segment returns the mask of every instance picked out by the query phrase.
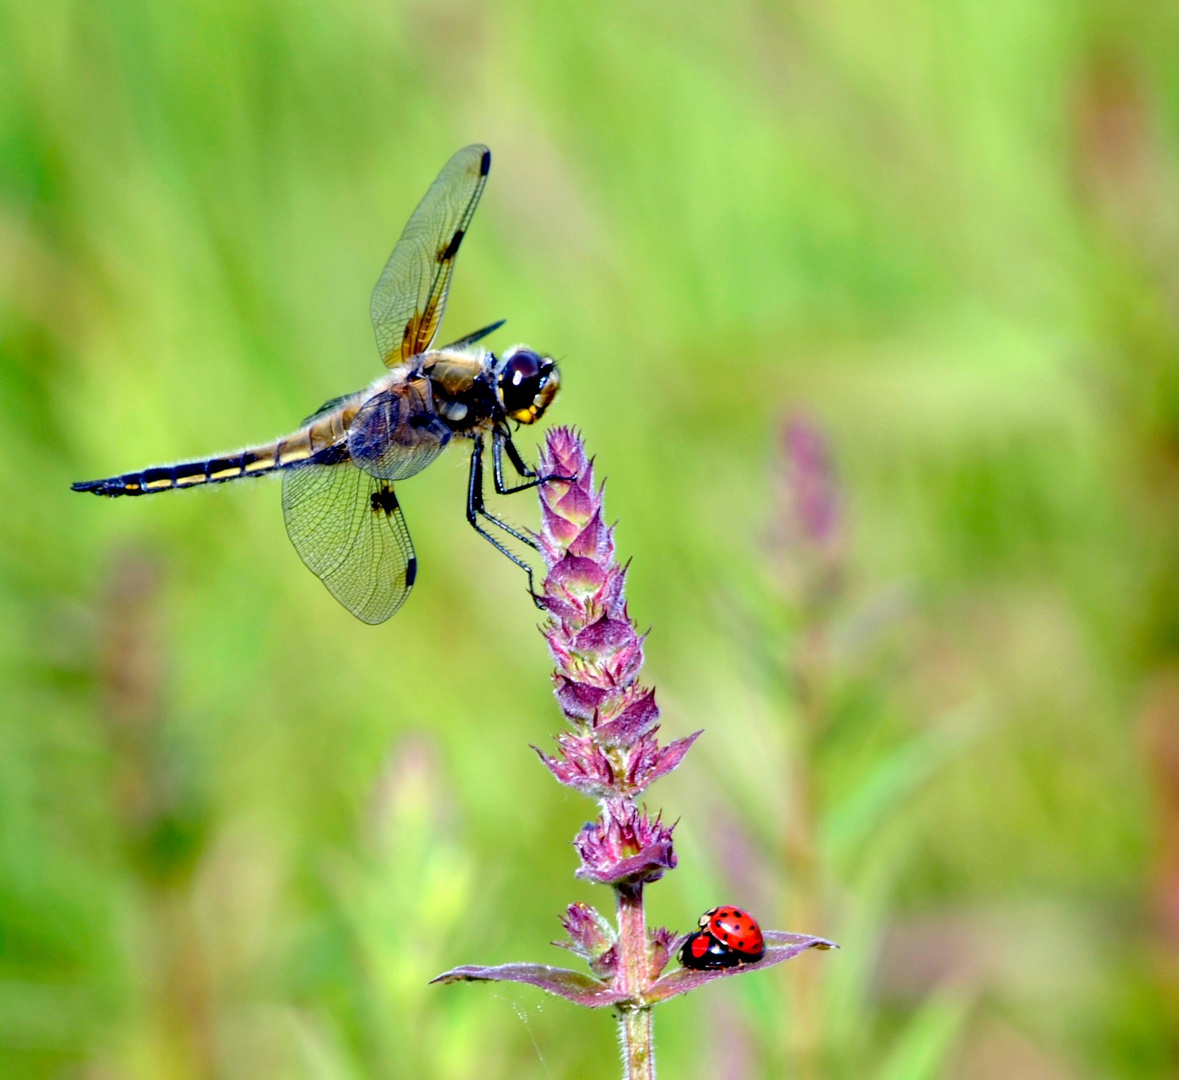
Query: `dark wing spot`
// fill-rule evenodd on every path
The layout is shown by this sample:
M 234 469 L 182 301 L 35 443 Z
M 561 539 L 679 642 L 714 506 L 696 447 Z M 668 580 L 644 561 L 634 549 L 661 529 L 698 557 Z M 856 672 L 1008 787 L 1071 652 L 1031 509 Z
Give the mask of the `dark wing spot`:
M 392 488 L 382 485 L 379 489 L 373 492 L 370 498 L 371 508 L 374 513 L 382 512 L 389 516 L 399 508 L 398 500 Z
M 438 256 L 438 261 L 441 263 L 453 258 L 456 255 L 464 236 L 464 230 L 460 229 L 455 232 L 446 248 L 441 251 Z
M 416 578 L 417 566 L 416 557 L 411 557 L 407 563 L 405 573 L 405 584 L 407 589 L 412 587 Z
M 488 175 L 491 164 L 491 153 L 489 149 L 485 149 L 482 156 L 480 164 L 480 175 L 484 176 Z

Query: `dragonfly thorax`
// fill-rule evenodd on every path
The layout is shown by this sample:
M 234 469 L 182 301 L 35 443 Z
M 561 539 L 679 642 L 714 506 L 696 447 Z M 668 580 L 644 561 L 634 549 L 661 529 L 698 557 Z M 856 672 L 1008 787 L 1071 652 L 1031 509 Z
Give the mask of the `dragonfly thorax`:
M 423 356 L 419 373 L 429 380 L 434 409 L 438 415 L 455 434 L 464 434 L 494 424 L 502 415 L 494 384 L 494 358 L 491 353 L 439 350 Z

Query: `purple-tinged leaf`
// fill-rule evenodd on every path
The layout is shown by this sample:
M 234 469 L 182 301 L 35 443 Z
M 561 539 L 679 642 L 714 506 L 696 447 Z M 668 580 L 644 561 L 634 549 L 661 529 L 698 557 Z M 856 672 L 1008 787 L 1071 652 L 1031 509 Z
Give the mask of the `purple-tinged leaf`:
M 790 947 L 796 945 L 801 945 L 803 950 L 807 948 L 816 948 L 822 950 L 837 949 L 841 948 L 838 944 L 815 936 L 775 930 L 765 930 L 763 934 L 763 939 L 767 947 L 774 946 Z
M 618 945 L 614 944 L 600 956 L 590 961 L 589 965 L 594 974 L 605 980 L 613 980 L 617 971 L 619 950 Z
M 697 970 L 679 967 L 657 979 L 644 993 L 644 1000 L 649 1003 L 656 1003 L 696 989 L 711 981 L 761 970 L 790 959 L 811 948 L 824 950 L 838 947 L 835 943 L 816 937 L 779 931 L 762 932 L 767 945 L 765 955 L 759 961 L 734 967 L 708 970 Z
M 616 942 L 617 935 L 611 923 L 594 908 L 582 902 L 577 902 L 570 905 L 561 921 L 570 938 L 570 942 L 554 942 L 554 944 L 570 948 L 587 960 L 593 959 L 605 952 Z
M 602 884 L 616 885 L 658 880 L 666 870 L 674 869 L 677 860 L 672 843 L 672 827 L 665 826 L 659 818 L 651 819 L 626 799 L 609 799 L 599 820 L 584 826 L 573 842 L 584 864 L 576 871 L 577 876 Z
M 654 690 L 648 690 L 632 701 L 616 716 L 604 723 L 599 724 L 594 730 L 595 738 L 604 745 L 628 746 L 652 730 L 657 723 L 660 715 L 659 709 L 656 703 Z
M 667 965 L 673 952 L 672 946 L 677 942 L 678 938 L 673 932 L 663 927 L 658 927 L 648 932 L 649 944 L 649 980 L 657 979 Z
M 546 588 L 559 587 L 575 594 L 586 594 L 595 591 L 605 582 L 606 570 L 589 558 L 575 555 L 566 555 L 556 565 L 545 580 Z
M 600 496 L 597 500 L 597 506 L 590 520 L 582 531 L 568 544 L 567 551 L 571 556 L 583 556 L 605 566 L 612 561 L 614 555 L 613 528 L 605 527 L 602 520 L 602 509 Z
M 645 736 L 631 748 L 627 760 L 626 780 L 629 786 L 638 793 L 656 780 L 666 775 L 678 767 L 687 751 L 703 731 L 698 731 L 690 735 L 672 742 L 663 747 L 659 746 L 653 734 Z
M 580 653 L 612 653 L 632 643 L 637 637 L 630 623 L 622 619 L 613 619 L 603 616 L 578 633 L 574 642 L 575 649 Z
M 555 676 L 557 701 L 570 720 L 591 721 L 604 698 L 613 692 L 612 688 L 602 688 L 574 680 L 560 673 Z
M 562 734 L 558 739 L 561 757 L 555 758 L 547 756 L 538 747 L 532 747 L 559 782 L 594 798 L 605 798 L 615 793 L 615 772 L 609 760 L 603 752 L 590 738 Z
M 611 1006 L 627 999 L 628 994 L 612 989 L 607 983 L 581 972 L 539 964 L 514 963 L 495 966 L 464 965 L 450 970 L 434 978 L 431 983 L 450 983 L 472 981 L 505 981 L 533 985 L 549 993 L 591 1008 Z

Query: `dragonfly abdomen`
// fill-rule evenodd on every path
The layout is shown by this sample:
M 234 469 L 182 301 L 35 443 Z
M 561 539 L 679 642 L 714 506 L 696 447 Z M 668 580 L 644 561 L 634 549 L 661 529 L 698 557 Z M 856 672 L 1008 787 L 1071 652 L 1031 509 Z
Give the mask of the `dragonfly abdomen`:
M 93 493 L 109 497 L 145 495 L 180 488 L 185 488 L 263 475 L 305 461 L 332 444 L 322 437 L 328 432 L 316 430 L 327 426 L 318 423 L 272 443 L 225 455 L 154 467 L 113 477 L 72 484 L 73 490 Z

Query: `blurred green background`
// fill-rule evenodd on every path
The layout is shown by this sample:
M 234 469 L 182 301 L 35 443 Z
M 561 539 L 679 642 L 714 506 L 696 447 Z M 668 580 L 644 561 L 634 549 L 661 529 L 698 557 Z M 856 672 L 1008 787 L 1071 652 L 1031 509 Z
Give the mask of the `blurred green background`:
M 421 563 L 406 609 L 376 630 L 354 621 L 296 559 L 270 482 L 108 504 L 69 493 L 69 482 L 265 440 L 380 372 L 367 315 L 369 292 L 409 212 L 450 153 L 476 139 L 494 148 L 492 178 L 459 263 L 444 338 L 506 316 L 494 347 L 523 339 L 563 360 L 564 386 L 550 420 L 580 425 L 604 475 L 631 594 L 670 736 L 707 729 L 682 769 L 648 795 L 678 825 L 679 870 L 649 892 L 653 919 L 681 929 L 718 901 L 747 905 L 767 925 L 830 935 L 845 946 L 661 1006 L 655 1024 L 664 1077 L 885 1079 L 1179 1077 L 1179 9 L 1172 3 L 946 0 L 598 4 L 248 0 L 0 0 L 0 696 L 0 1076 L 87 1078 L 606 1078 L 619 1074 L 612 1020 L 522 988 L 425 985 L 454 963 L 569 959 L 548 945 L 570 900 L 609 905 L 609 892 L 574 881 L 570 838 L 594 808 L 553 783 L 529 749 L 559 729 L 545 648 L 519 573 L 465 526 L 460 452 L 399 487 Z M 828 532 L 808 531 L 798 496 L 809 482 L 840 507 Z M 831 475 L 785 453 L 782 428 L 792 416 L 794 433 L 828 449 Z M 536 505 L 519 495 L 502 512 L 533 525 Z

